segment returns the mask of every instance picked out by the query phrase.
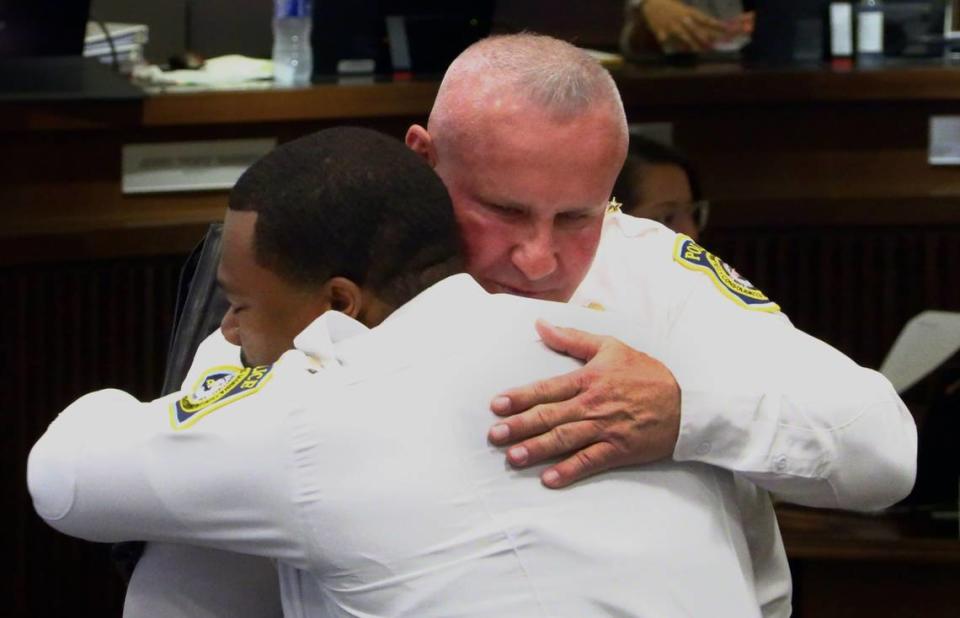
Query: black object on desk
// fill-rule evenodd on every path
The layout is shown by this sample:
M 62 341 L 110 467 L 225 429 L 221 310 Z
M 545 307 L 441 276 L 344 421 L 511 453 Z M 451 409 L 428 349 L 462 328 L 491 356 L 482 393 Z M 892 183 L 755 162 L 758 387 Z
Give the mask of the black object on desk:
M 826 41 L 824 31 L 826 10 L 829 0 L 768 0 L 757 3 L 755 27 L 751 41 L 743 50 L 744 63 L 751 66 L 779 66 L 805 64 L 818 64 L 823 60 Z
M 0 101 L 26 102 L 41 101 L 87 101 L 91 100 L 110 101 L 125 101 L 142 99 L 146 95 L 141 89 L 131 84 L 127 79 L 96 60 L 75 56 L 62 57 L 44 57 L 0 59 Z
M 81 55 L 91 0 L 0 0 L 0 58 L 46 56 Z
M 312 39 L 315 75 L 330 75 L 356 73 L 390 74 L 398 71 L 424 75 L 440 74 L 463 49 L 490 32 L 496 0 L 464 0 L 460 2 L 440 0 L 332 0 L 314 4 Z M 349 70 L 350 65 L 366 67 L 366 70 Z

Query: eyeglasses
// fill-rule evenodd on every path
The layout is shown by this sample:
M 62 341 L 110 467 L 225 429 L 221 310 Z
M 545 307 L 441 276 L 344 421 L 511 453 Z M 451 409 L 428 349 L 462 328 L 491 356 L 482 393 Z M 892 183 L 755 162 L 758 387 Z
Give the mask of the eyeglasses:
M 710 205 L 708 200 L 698 200 L 690 202 L 663 202 L 646 206 L 641 206 L 635 210 L 635 215 L 653 219 L 668 227 L 673 228 L 679 217 L 690 216 L 698 230 L 703 231 L 707 224 L 709 215 Z

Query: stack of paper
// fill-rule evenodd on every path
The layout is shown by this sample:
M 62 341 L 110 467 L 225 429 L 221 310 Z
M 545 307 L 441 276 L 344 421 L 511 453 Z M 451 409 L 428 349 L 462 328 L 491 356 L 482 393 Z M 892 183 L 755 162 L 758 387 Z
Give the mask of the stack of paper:
M 235 89 L 239 87 L 245 88 L 272 87 L 273 71 L 273 64 L 270 60 L 250 58 L 239 55 L 229 55 L 208 59 L 199 70 L 185 70 L 163 71 L 155 65 L 143 65 L 135 71 L 134 76 L 139 81 L 160 86 L 200 86 L 206 89 L 221 88 Z
M 132 73 L 133 69 L 144 62 L 143 53 L 143 47 L 148 40 L 148 26 L 144 24 L 134 24 L 111 22 L 103 23 L 107 31 L 97 22 L 87 22 L 83 56 L 95 58 L 106 64 L 112 65 L 116 53 L 116 62 L 120 71 L 126 74 Z M 108 38 L 107 33 L 113 45 L 112 49 Z

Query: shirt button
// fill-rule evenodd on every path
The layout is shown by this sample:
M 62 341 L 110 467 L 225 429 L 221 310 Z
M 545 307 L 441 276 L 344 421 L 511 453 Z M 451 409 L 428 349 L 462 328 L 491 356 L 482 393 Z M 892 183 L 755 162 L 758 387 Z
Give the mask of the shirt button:
M 787 467 L 787 457 L 781 455 L 781 456 L 777 457 L 775 461 L 775 469 L 779 472 L 783 472 Z
M 709 453 L 712 447 L 711 443 L 708 440 L 699 444 L 696 449 L 696 453 L 701 456 Z

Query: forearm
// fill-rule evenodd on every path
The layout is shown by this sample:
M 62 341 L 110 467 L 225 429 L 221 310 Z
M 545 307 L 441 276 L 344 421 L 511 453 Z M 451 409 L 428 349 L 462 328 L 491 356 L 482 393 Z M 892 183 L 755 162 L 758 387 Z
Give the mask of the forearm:
M 863 403 L 814 401 L 801 395 L 776 392 L 741 394 L 691 389 L 683 392 L 681 434 L 674 456 L 678 460 L 696 460 L 732 470 L 786 501 L 807 506 L 861 510 L 873 510 L 887 507 L 906 496 L 915 481 L 916 435 L 912 418 L 895 394 L 883 397 L 883 384 L 878 384 L 874 392 L 863 392 Z
M 738 472 L 784 500 L 809 506 L 867 510 L 881 509 L 905 497 L 913 485 L 916 467 L 916 430 L 913 418 L 887 380 L 877 372 L 860 367 L 835 349 L 770 316 L 757 316 L 741 326 L 734 320 L 701 337 L 706 350 L 704 362 L 693 368 L 681 368 L 677 379 L 681 386 L 681 432 L 673 456 L 679 460 L 698 460 Z
M 37 513 L 53 527 L 66 534 L 97 542 L 114 542 L 138 539 L 135 522 L 142 522 L 153 513 L 166 510 L 163 504 L 133 468 L 135 463 L 123 457 L 130 444 L 141 442 L 135 425 L 123 412 L 140 405 L 134 398 L 120 391 L 108 390 L 90 394 L 81 398 L 59 415 L 31 451 L 28 462 L 28 484 Z M 117 467 L 111 471 L 110 463 L 117 461 Z
M 61 414 L 34 447 L 28 463 L 28 483 L 38 514 L 59 531 L 91 541 L 108 542 L 139 540 L 184 543 L 299 561 L 305 556 L 300 533 L 298 516 L 289 499 L 291 490 L 284 471 L 284 456 L 277 426 L 264 423 L 254 403 L 234 404 L 228 412 L 213 416 L 184 431 L 173 430 L 169 415 L 169 397 L 145 405 L 121 391 L 103 391 L 82 397 Z

